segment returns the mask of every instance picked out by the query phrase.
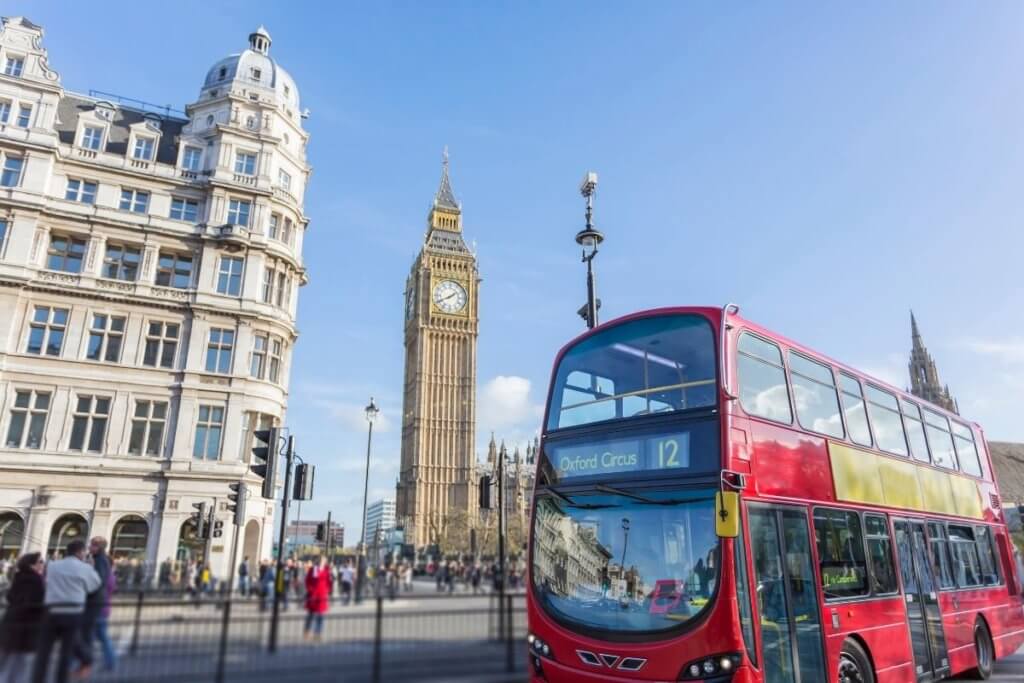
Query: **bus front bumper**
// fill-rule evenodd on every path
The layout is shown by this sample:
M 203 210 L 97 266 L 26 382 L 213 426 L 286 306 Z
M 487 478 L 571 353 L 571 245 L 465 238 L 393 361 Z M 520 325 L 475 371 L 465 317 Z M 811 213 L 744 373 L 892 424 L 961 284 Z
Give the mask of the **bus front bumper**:
M 688 679 L 678 679 L 648 678 L 639 674 L 626 674 L 622 672 L 602 672 L 567 666 L 546 658 L 539 658 L 542 671 L 537 672 L 534 655 L 530 655 L 528 664 L 530 676 L 530 683 L 606 683 L 630 681 L 650 681 L 660 683 L 673 683 L 677 680 L 684 681 Z M 745 662 L 729 675 L 696 681 L 692 683 L 761 683 L 761 678 Z

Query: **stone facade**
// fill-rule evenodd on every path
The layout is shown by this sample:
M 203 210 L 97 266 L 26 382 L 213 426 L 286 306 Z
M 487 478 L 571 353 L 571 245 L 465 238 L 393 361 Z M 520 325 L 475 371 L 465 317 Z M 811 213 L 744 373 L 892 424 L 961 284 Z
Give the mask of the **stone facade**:
M 197 100 L 180 113 L 106 95 L 84 96 L 65 91 L 59 75 L 49 65 L 41 28 L 20 17 L 6 17 L 0 33 L 0 433 L 0 552 L 5 557 L 32 550 L 58 551 L 72 536 L 101 535 L 110 538 L 114 555 L 152 566 L 169 558 L 198 558 L 207 552 L 188 521 L 196 503 L 205 502 L 223 523 L 223 535 L 210 541 L 208 560 L 215 575 L 227 575 L 231 545 L 237 543 L 239 556 L 266 557 L 271 553 L 274 504 L 259 497 L 259 480 L 248 472 L 253 430 L 285 421 L 298 289 L 307 281 L 301 257 L 307 224 L 302 202 L 310 171 L 298 91 L 292 78 L 269 56 L 271 38 L 262 27 L 249 36 L 249 48 L 216 62 L 206 75 Z M 237 535 L 226 506 L 229 483 L 244 480 L 250 494 L 245 524 Z
M 450 514 L 459 514 L 473 520 L 476 516 L 475 447 L 476 354 L 478 330 L 478 272 L 476 259 L 462 237 L 462 213 L 451 187 L 446 156 L 440 185 L 429 214 L 426 238 L 407 278 L 405 312 L 405 369 L 400 472 L 396 498 L 398 523 L 404 528 L 406 541 L 420 547 L 437 540 Z

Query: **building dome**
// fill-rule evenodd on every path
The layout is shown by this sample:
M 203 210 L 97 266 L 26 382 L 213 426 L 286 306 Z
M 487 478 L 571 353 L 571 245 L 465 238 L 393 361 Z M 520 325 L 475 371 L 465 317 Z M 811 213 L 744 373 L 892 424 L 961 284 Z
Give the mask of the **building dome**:
M 268 55 L 272 37 L 262 25 L 249 35 L 249 48 L 239 53 L 230 55 L 218 61 L 209 69 L 200 96 L 217 96 L 225 92 L 245 89 L 255 93 L 261 90 L 274 95 L 278 101 L 299 112 L 299 94 L 295 83 L 291 76 Z

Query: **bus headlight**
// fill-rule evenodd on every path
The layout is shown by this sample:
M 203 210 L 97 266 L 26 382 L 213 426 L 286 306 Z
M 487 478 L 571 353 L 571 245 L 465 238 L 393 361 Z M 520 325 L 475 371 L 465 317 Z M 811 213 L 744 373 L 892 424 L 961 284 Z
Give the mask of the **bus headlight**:
M 726 676 L 732 673 L 740 664 L 742 660 L 741 655 L 734 653 L 727 653 L 705 657 L 687 664 L 680 673 L 679 679 L 684 681 L 703 680 L 717 676 Z
M 547 658 L 554 659 L 550 646 L 540 638 L 531 633 L 529 633 L 527 637 L 528 649 L 535 655 L 539 655 Z

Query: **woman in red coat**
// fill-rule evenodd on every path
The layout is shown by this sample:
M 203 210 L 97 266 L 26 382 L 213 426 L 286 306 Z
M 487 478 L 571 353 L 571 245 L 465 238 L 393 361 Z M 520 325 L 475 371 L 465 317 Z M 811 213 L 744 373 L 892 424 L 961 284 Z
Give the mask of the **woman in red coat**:
M 323 615 L 327 612 L 331 590 L 331 577 L 325 558 L 318 557 L 307 572 L 305 579 L 305 586 L 306 592 L 305 605 L 307 616 L 305 621 L 304 636 L 307 640 L 313 638 L 320 641 L 323 624 Z

